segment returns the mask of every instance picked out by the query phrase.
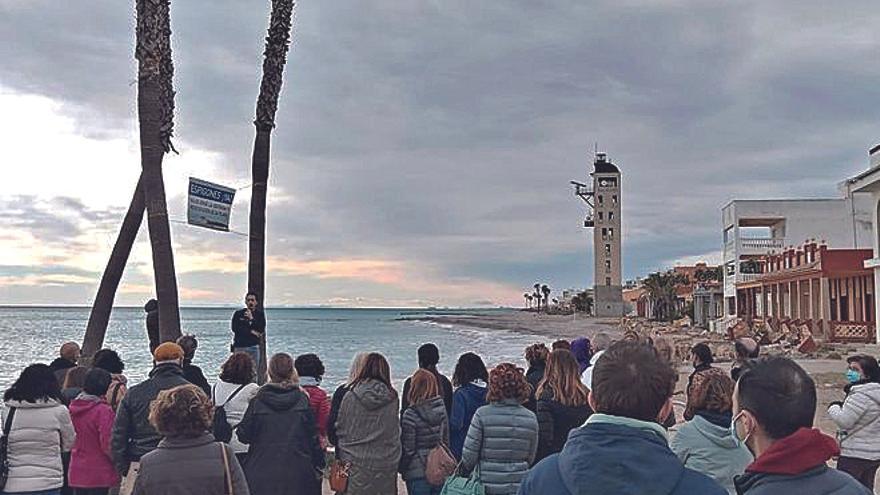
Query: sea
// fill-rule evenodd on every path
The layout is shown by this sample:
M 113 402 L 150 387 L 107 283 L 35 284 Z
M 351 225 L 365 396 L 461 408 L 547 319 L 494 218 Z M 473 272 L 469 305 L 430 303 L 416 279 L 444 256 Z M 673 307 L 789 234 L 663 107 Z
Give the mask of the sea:
M 346 379 L 353 356 L 360 352 L 380 351 L 389 360 L 394 382 L 399 386 L 417 367 L 417 348 L 428 341 L 437 344 L 441 354 L 440 370 L 451 376 L 458 356 L 465 352 L 474 352 L 482 356 L 488 366 L 507 361 L 525 366 L 522 355 L 526 346 L 540 339 L 536 337 L 505 330 L 485 330 L 474 327 L 439 324 L 418 319 L 424 316 L 465 314 L 472 317 L 511 310 L 481 310 L 453 313 L 446 311 L 401 309 L 303 309 L 273 308 L 266 310 L 268 353 L 286 352 L 294 356 L 312 352 L 320 356 L 326 369 L 323 385 L 330 390 Z M 0 307 L 0 390 L 6 390 L 25 366 L 34 363 L 49 363 L 57 356 L 60 345 L 67 341 L 82 342 L 90 308 L 52 307 Z M 229 355 L 231 317 L 236 308 L 181 308 L 182 330 L 197 337 L 199 344 L 194 363 L 202 368 L 209 381 L 215 381 L 222 364 Z M 147 377 L 151 367 L 143 310 L 139 308 L 114 308 L 103 347 L 117 350 L 125 363 L 125 374 L 131 383 L 138 383 Z

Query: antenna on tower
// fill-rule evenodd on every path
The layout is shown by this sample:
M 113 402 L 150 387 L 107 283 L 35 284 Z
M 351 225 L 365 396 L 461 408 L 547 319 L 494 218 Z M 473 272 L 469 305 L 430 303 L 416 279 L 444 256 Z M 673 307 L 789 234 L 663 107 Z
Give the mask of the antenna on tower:
M 596 141 L 594 141 L 594 159 L 598 154 L 598 142 Z

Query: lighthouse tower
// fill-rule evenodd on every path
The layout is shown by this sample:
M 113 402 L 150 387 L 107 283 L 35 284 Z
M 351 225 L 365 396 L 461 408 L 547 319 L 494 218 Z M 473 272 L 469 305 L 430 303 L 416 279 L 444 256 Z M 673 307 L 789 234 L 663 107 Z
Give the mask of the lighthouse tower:
M 594 301 L 595 315 L 601 317 L 621 317 L 625 314 L 622 293 L 621 218 L 621 174 L 618 168 L 608 160 L 604 153 L 598 153 L 594 162 L 593 178 L 594 204 Z
M 617 166 L 608 160 L 605 153 L 597 153 L 593 164 L 592 187 L 574 181 L 576 195 L 584 199 L 591 208 L 584 225 L 593 229 L 594 264 L 594 315 L 600 317 L 622 317 L 624 313 L 624 304 L 622 296 L 621 202 L 621 173 Z

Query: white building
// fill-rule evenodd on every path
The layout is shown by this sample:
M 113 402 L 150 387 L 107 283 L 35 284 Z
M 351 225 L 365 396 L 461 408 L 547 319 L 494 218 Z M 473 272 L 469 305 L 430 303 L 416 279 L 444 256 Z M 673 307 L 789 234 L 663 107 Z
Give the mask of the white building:
M 808 240 L 823 241 L 831 248 L 867 248 L 873 245 L 872 224 L 874 205 L 869 194 L 854 194 L 858 191 L 846 182 L 841 186 L 843 198 L 770 200 L 734 200 L 722 208 L 722 222 L 724 246 L 724 291 L 725 311 L 729 318 L 737 314 L 736 284 L 753 280 L 764 270 L 760 258 L 767 254 L 781 252 L 785 247 L 800 245 Z
M 872 226 L 870 234 L 870 239 L 867 244 L 873 248 L 873 258 L 865 262 L 865 268 L 873 269 L 875 287 L 880 287 L 880 144 L 869 150 L 870 164 L 868 170 L 844 182 L 841 187 L 854 193 L 868 193 L 870 200 L 868 206 Z M 879 315 L 880 305 L 880 297 L 875 297 L 875 315 Z M 878 344 L 880 342 L 880 316 L 876 318 Z

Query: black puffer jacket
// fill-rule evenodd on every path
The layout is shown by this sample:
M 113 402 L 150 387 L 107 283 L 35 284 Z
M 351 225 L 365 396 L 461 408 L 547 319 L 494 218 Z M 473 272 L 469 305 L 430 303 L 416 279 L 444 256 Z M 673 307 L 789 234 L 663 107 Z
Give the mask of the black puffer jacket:
M 189 383 L 184 379 L 182 368 L 175 364 L 161 364 L 153 369 L 148 380 L 129 388 L 117 411 L 112 436 L 112 456 L 117 470 L 122 474 L 127 473 L 130 462 L 139 461 L 142 456 L 155 449 L 162 438 L 150 424 L 148 419 L 150 404 L 157 396 L 160 391 L 169 389 Z
M 449 442 L 449 424 L 444 402 L 442 397 L 437 397 L 416 406 L 412 406 L 405 411 L 401 420 L 401 433 L 402 453 L 400 465 L 400 471 L 405 481 L 425 478 L 425 469 L 428 455 L 432 449 L 442 442 L 448 446 Z
M 244 468 L 251 495 L 321 495 L 321 471 L 325 464 L 324 455 L 320 445 L 313 415 L 307 394 L 298 387 L 286 387 L 276 384 L 268 384 L 262 387 L 250 404 L 237 429 L 238 438 L 242 443 L 250 445 Z
M 590 405 L 574 406 L 567 406 L 554 399 L 552 391 L 545 390 L 537 404 L 537 417 L 539 425 L 539 433 L 538 450 L 536 458 L 536 462 L 552 454 L 561 452 L 568 438 L 569 432 L 573 429 L 583 425 L 592 413 Z

